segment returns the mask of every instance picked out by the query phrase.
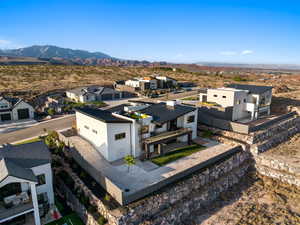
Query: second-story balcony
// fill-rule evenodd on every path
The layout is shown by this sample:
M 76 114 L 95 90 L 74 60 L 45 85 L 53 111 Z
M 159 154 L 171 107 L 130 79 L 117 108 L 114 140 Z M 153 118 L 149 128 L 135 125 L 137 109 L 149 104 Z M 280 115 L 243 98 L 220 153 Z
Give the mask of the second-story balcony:
M 34 209 L 31 197 L 27 192 L 22 192 L 17 194 L 16 194 L 5 197 L 0 201 L 0 223 L 4 222 L 9 219 L 12 218 L 28 213 L 33 211 Z

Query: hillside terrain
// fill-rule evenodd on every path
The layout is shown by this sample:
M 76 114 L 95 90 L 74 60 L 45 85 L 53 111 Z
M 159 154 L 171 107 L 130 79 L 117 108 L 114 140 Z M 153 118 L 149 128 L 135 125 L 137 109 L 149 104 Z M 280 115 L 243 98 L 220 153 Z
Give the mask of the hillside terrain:
M 236 72 L 236 68 L 233 72 L 229 70 L 225 71 L 217 70 L 213 67 L 198 67 L 194 65 L 185 65 L 178 68 L 174 71 L 171 67 L 137 67 L 93 66 L 81 66 L 49 65 L 24 65 L 10 66 L 0 65 L 0 92 L 20 92 L 21 95 L 28 96 L 40 94 L 50 91 L 60 89 L 62 90 L 85 85 L 93 84 L 108 85 L 112 85 L 115 80 L 126 79 L 138 76 L 145 76 L 155 74 L 159 74 L 169 76 L 178 80 L 183 81 L 195 82 L 199 87 L 220 87 L 227 83 L 239 82 L 244 83 L 248 83 L 264 85 L 271 85 L 275 87 L 274 92 L 282 95 L 281 100 L 284 104 L 286 95 L 292 98 L 297 98 L 300 90 L 300 78 L 299 74 L 273 75 L 266 73 L 260 73 L 243 70 Z M 286 85 L 286 87 L 281 86 Z

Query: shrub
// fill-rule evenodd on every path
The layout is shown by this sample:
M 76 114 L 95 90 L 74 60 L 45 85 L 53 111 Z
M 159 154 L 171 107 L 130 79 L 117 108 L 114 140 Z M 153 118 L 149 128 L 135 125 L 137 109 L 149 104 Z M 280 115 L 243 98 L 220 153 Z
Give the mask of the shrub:
M 53 116 L 55 113 L 55 109 L 51 108 L 47 110 L 47 113 L 51 116 Z
M 109 201 L 111 200 L 111 196 L 110 195 L 106 193 L 104 199 L 104 200 Z
M 239 82 L 243 81 L 247 81 L 247 79 L 240 76 L 236 76 L 232 79 L 235 81 Z
M 210 130 L 205 130 L 202 135 L 202 137 L 207 138 L 209 138 L 213 136 L 213 132 Z
M 97 220 L 98 224 L 100 225 L 104 225 L 107 221 L 101 214 Z

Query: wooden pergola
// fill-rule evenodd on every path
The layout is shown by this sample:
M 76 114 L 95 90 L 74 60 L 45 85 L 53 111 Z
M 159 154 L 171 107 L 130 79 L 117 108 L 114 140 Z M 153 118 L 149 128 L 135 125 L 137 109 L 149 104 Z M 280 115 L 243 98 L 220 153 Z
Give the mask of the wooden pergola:
M 147 138 L 148 139 L 143 140 L 143 144 L 145 152 L 146 159 L 149 159 L 150 157 L 150 146 L 153 145 L 157 144 L 158 146 L 158 153 L 159 155 L 163 155 L 164 154 L 163 150 L 162 145 L 163 144 L 182 136 L 187 135 L 188 135 L 188 144 L 190 145 L 192 141 L 192 130 L 188 128 L 181 128 L 179 129 L 174 131 L 166 132 L 162 134 Z

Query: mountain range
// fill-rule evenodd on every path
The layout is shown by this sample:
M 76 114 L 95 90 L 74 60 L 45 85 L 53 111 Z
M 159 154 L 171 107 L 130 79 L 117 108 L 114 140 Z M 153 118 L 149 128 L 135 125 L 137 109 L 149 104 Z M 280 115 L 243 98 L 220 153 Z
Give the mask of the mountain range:
M 36 45 L 32 46 L 23 48 L 15 49 L 4 50 L 0 50 L 0 56 L 21 57 L 46 58 L 55 58 L 74 59 L 79 58 L 83 59 L 92 58 L 100 59 L 107 58 L 112 58 L 112 57 L 108 55 L 101 52 L 91 52 L 83 50 L 75 50 L 67 48 L 63 48 L 55 46 L 49 45 Z
M 0 50 L 0 65 L 9 65 L 32 64 L 40 64 L 63 65 L 89 65 L 112 66 L 148 66 L 153 64 L 147 61 L 129 60 L 120 59 L 116 58 L 104 53 L 100 52 L 91 52 L 83 50 L 77 50 L 49 45 L 36 45 L 17 49 Z M 159 62 L 154 65 L 164 65 L 167 63 Z

